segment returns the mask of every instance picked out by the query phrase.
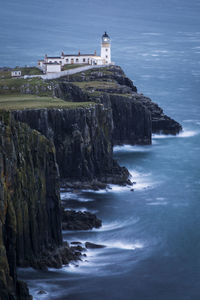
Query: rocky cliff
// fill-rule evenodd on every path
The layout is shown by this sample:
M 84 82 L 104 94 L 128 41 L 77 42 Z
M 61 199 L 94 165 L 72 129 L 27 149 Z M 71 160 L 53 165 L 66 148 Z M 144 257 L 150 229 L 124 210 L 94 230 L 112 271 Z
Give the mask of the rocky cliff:
M 137 93 L 137 89 L 131 80 L 127 77 L 119 66 L 111 66 L 100 69 L 93 69 L 68 76 L 65 76 L 55 80 L 43 80 L 35 78 L 26 80 L 20 79 L 13 85 L 13 81 L 8 83 L 3 81 L 0 86 L 0 94 L 11 93 L 33 94 L 45 96 L 53 95 L 66 101 L 79 102 L 86 102 L 90 101 L 103 104 L 106 107 L 111 109 L 113 121 L 113 144 L 151 144 L 151 133 L 178 134 L 182 129 L 180 124 L 166 115 L 160 107 L 149 98 Z
M 66 108 L 40 108 L 17 110 L 10 112 L 0 111 L 0 272 L 0 299 L 30 299 L 26 285 L 17 280 L 16 271 L 16 266 L 27 266 L 42 267 L 46 265 L 58 267 L 76 257 L 67 245 L 62 249 L 60 201 L 59 196 L 59 175 L 57 165 L 61 176 L 68 185 L 80 187 L 82 183 L 91 182 L 95 185 L 102 183 L 114 183 L 123 184 L 128 183 L 129 174 L 126 168 L 120 167 L 112 157 L 112 144 L 151 144 L 151 132 L 162 132 L 168 134 L 177 134 L 181 129 L 180 124 L 166 116 L 160 107 L 148 98 L 138 93 L 131 80 L 127 78 L 119 67 L 112 66 L 101 69 L 95 69 L 55 80 L 48 81 L 19 79 L 3 83 L 3 88 L 0 93 L 15 93 L 43 95 L 52 95 L 71 102 L 95 102 L 86 107 Z
M 113 144 L 122 144 L 126 143 L 131 144 L 151 144 L 151 134 L 154 133 L 177 134 L 183 129 L 180 124 L 163 113 L 163 110 L 149 98 L 137 93 L 137 89 L 129 78 L 127 78 L 121 68 L 117 66 L 111 66 L 101 69 L 94 69 L 58 79 L 52 82 L 51 82 L 54 95 L 66 100 L 69 99 L 72 101 L 93 101 L 104 104 L 105 107 L 110 107 L 112 111 L 114 128 L 113 133 Z
M 112 157 L 113 152 L 112 147 L 112 135 L 113 123 L 111 110 L 100 104 L 95 104 L 88 108 L 64 109 L 46 109 L 28 110 L 14 111 L 13 114 L 16 120 L 27 123 L 30 127 L 39 131 L 54 143 L 56 150 L 56 156 L 59 167 L 61 178 L 63 178 L 68 182 L 74 182 L 78 181 L 85 182 L 89 181 L 92 182 L 99 181 L 105 183 L 127 183 L 128 181 L 129 174 L 126 168 L 120 167 Z
M 51 142 L 37 132 L 31 129 L 26 125 L 14 121 L 9 112 L 0 112 L 0 213 L 0 299 L 23 299 L 30 299 L 25 284 L 18 282 L 16 275 L 16 265 L 21 266 L 32 265 L 46 252 L 62 244 L 59 189 L 58 176 L 58 170 L 55 158 L 55 150 Z

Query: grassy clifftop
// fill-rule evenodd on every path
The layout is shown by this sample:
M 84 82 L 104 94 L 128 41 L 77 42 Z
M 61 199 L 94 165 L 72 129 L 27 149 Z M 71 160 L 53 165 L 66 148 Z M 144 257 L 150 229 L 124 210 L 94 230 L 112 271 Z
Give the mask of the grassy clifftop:
M 15 110 L 32 109 L 53 108 L 57 108 L 61 109 L 63 108 L 68 109 L 80 107 L 85 107 L 85 108 L 89 107 L 94 104 L 90 102 L 67 102 L 58 98 L 48 97 L 39 97 L 35 95 L 0 95 L 0 110 Z

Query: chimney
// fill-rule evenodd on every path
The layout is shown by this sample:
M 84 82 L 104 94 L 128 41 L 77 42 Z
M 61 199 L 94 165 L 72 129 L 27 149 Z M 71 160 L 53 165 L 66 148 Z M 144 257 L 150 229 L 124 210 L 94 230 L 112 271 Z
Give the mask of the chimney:
M 80 51 L 79 49 L 78 55 L 80 56 Z
M 96 51 L 95 49 L 94 53 L 95 57 L 97 55 Z

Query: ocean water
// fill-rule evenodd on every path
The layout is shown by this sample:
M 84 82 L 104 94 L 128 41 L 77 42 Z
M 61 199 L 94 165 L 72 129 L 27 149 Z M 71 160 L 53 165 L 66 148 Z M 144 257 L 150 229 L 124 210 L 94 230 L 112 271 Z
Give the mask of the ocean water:
M 150 97 L 162 107 L 165 112 L 183 125 L 183 131 L 178 137 L 154 135 L 152 146 L 129 146 L 115 147 L 115 157 L 123 165 L 127 166 L 136 182 L 133 193 L 128 187 L 111 186 L 112 189 L 95 192 L 83 191 L 78 195 L 61 194 L 62 198 L 70 208 L 92 211 L 104 221 L 102 228 L 90 231 L 64 232 L 64 239 L 70 241 L 88 241 L 106 245 L 107 248 L 87 251 L 87 258 L 78 265 L 72 264 L 59 270 L 50 269 L 47 273 L 29 269 L 19 269 L 19 275 L 26 280 L 35 299 L 108 300 L 112 299 L 137 300 L 200 300 L 200 162 L 200 103 L 200 0 L 170 0 L 137 0 L 133 1 L 105 0 L 99 1 L 95 0 L 19 1 L 10 0 L 1 3 L 0 20 L 1 29 L 0 66 L 32 65 L 45 54 L 59 55 L 62 50 L 66 52 L 100 50 L 100 36 L 106 29 L 112 38 L 112 59 L 123 68 L 127 75 L 133 80 L 139 91 Z M 36 294 L 41 289 L 47 291 L 46 295 Z

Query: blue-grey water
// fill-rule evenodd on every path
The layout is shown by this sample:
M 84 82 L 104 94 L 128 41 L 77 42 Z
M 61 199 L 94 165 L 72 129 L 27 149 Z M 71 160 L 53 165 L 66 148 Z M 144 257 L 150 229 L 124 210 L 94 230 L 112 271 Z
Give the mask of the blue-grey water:
M 72 208 L 93 211 L 103 220 L 103 228 L 87 232 L 64 232 L 64 239 L 71 241 L 89 241 L 106 245 L 105 249 L 89 250 L 86 259 L 77 266 L 73 264 L 60 270 L 50 270 L 46 272 L 40 272 L 30 269 L 20 270 L 21 278 L 26 280 L 35 299 L 108 300 L 112 299 L 137 300 L 200 300 L 200 154 L 200 104 L 200 0 L 129 0 L 125 1 L 115 0 L 72 0 L 46 0 L 40 1 L 10 0 L 1 2 L 0 19 L 1 31 L 0 66 L 32 65 L 45 54 L 58 55 L 61 51 L 70 52 L 100 50 L 100 36 L 106 29 L 112 38 L 112 59 L 123 68 L 141 92 L 150 97 L 160 105 L 166 113 L 181 123 L 184 130 L 178 137 L 164 136 L 154 136 L 152 146 L 124 146 L 115 148 L 115 156 L 121 164 L 127 166 L 136 182 L 134 193 L 128 188 L 114 186 L 111 190 L 96 192 L 82 192 L 78 195 L 61 193 L 62 199 Z M 36 295 L 40 289 L 47 291 L 47 295 Z

